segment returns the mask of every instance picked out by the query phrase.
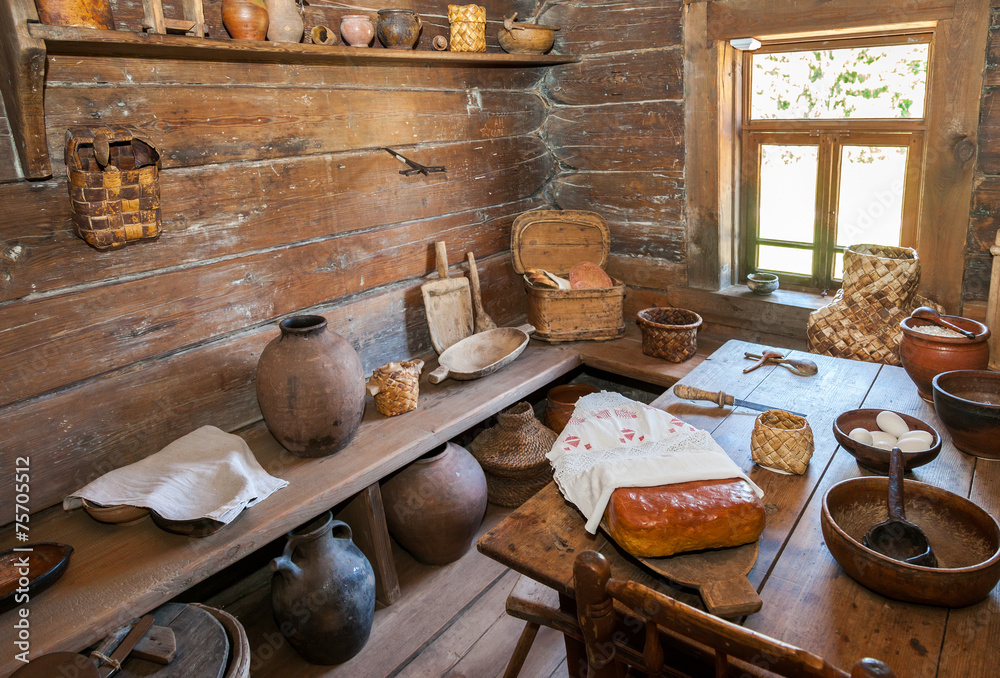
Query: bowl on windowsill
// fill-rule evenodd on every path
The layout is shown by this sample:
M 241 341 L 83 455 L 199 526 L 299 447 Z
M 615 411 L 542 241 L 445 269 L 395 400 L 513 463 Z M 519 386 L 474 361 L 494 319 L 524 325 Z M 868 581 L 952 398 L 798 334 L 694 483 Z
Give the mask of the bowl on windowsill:
M 758 272 L 759 273 L 752 273 L 747 276 L 747 287 L 755 294 L 763 296 L 768 295 L 772 293 L 779 288 L 779 281 L 778 276 L 774 274 Z

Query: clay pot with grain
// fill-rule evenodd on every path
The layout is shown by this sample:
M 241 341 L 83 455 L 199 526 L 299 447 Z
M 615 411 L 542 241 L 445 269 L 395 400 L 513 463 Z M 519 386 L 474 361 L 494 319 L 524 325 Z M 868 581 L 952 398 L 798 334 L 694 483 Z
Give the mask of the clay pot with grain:
M 35 0 L 40 21 L 45 24 L 65 26 L 75 26 L 114 30 L 115 26 L 109 0 Z
M 422 564 L 441 565 L 455 561 L 468 551 L 477 535 L 487 506 L 487 485 L 485 475 L 477 462 L 465 448 L 448 442 L 444 447 L 418 459 L 381 484 L 381 490 L 389 532 L 403 548 Z
M 297 456 L 318 457 L 333 454 L 347 445 L 357 432 L 364 411 L 365 393 L 362 364 L 355 350 L 348 341 L 335 332 L 328 330 L 326 318 L 315 315 L 287 317 L 278 324 L 282 333 L 265 347 L 258 362 L 256 377 L 256 389 L 259 405 L 269 430 L 281 445 Z
M 272 577 L 271 596 L 274 617 L 278 628 L 298 653 L 310 663 L 325 665 L 341 664 L 357 655 L 368 641 L 373 622 L 375 605 L 375 578 L 372 566 L 353 542 L 351 530 L 347 524 L 333 519 L 328 511 L 311 522 L 289 533 L 283 554 L 271 562 Z
M 971 340 L 963 336 L 938 336 L 922 332 L 917 328 L 937 328 L 930 320 L 910 316 L 901 321 L 902 334 L 899 344 L 899 358 L 907 374 L 916 385 L 921 398 L 929 403 L 933 402 L 932 380 L 940 373 L 957 370 L 985 370 L 989 362 L 990 350 L 988 342 L 990 331 L 985 325 L 974 320 L 957 316 L 942 315 L 941 318 L 961 328 L 975 333 L 975 338 Z
M 405 9 L 384 9 L 378 11 L 377 34 L 381 43 L 387 48 L 398 49 L 413 49 L 417 44 L 422 27 L 422 22 L 420 18 L 413 10 Z
M 296 9 L 296 0 L 264 0 L 269 19 L 269 23 L 266 34 L 267 39 L 272 42 L 296 43 L 300 42 L 304 33 L 304 26 L 302 16 Z
M 367 47 L 371 42 L 374 36 L 375 30 L 374 26 L 370 18 L 366 15 L 344 15 L 341 20 L 340 28 L 341 36 L 346 44 L 353 47 Z
M 263 0 L 222 0 L 222 16 L 223 24 L 229 34 L 233 39 L 262 41 L 266 39 L 269 22 L 269 16 Z

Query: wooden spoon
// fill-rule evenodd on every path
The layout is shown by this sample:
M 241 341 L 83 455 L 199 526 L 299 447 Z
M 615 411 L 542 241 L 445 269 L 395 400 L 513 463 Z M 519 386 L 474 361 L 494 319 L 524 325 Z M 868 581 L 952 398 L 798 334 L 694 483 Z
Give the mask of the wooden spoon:
M 903 495 L 903 476 L 904 470 L 901 451 L 897 446 L 891 450 L 888 495 L 888 518 L 870 528 L 862 540 L 863 545 L 892 559 L 915 565 L 930 567 L 937 567 L 937 560 L 925 535 L 919 527 L 905 519 Z
M 938 325 L 958 332 L 971 340 L 976 339 L 976 333 L 959 327 L 948 321 L 943 319 L 935 309 L 925 306 L 915 308 L 910 317 L 914 317 L 928 320 Z

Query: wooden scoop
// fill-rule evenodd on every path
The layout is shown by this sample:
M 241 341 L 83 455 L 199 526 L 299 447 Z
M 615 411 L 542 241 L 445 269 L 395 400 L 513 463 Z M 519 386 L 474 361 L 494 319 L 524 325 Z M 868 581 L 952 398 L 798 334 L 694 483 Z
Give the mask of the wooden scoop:
M 469 280 L 464 277 L 449 278 L 447 253 L 444 241 L 435 242 L 436 264 L 440 279 L 422 284 L 421 289 L 425 307 L 430 337 L 434 349 L 440 354 L 453 345 L 473 334 L 474 322 Z
M 473 252 L 468 252 L 467 255 L 471 283 L 472 297 L 475 313 L 475 332 L 478 333 L 497 328 L 497 326 L 490 316 L 486 312 L 482 303 L 480 284 L 475 258 Z
M 912 310 L 911 317 L 928 320 L 942 327 L 948 328 L 961 334 L 970 340 L 974 340 L 977 336 L 975 332 L 961 328 L 948 321 L 943 319 L 935 309 L 926 306 L 922 306 Z
M 901 451 L 897 446 L 891 450 L 888 495 L 888 508 L 889 518 L 871 527 L 863 537 L 862 542 L 864 546 L 895 560 L 915 565 L 930 567 L 937 567 L 937 560 L 925 535 L 919 527 L 904 518 L 903 476 L 904 470 Z

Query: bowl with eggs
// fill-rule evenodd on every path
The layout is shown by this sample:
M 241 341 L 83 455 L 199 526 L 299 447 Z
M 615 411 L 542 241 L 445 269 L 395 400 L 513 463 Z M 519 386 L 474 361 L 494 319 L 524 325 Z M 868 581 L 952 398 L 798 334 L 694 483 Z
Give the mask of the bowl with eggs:
M 902 453 L 905 472 L 931 462 L 941 452 L 942 438 L 932 426 L 908 414 L 872 408 L 850 410 L 841 414 L 833 423 L 833 432 L 838 443 L 854 457 L 862 467 L 886 475 L 889 470 L 890 452 L 894 446 L 898 446 Z

